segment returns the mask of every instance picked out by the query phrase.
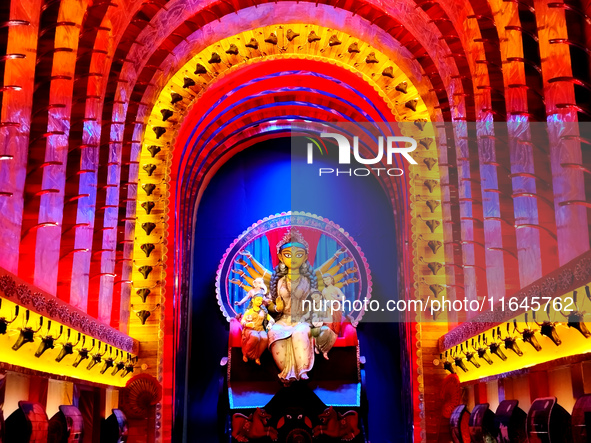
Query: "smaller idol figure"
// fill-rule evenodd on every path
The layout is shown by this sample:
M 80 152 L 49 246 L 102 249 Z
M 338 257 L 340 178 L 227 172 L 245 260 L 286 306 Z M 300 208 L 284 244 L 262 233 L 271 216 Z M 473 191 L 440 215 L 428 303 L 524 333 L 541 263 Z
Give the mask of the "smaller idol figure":
M 241 306 L 248 301 L 250 301 L 248 308 L 250 309 L 252 306 L 252 300 L 255 295 L 262 295 L 263 299 L 263 303 L 266 307 L 269 301 L 266 296 L 268 292 L 267 286 L 265 284 L 263 278 L 260 277 L 253 280 L 253 289 L 249 290 L 245 297 L 240 300 L 233 303 L 237 306 Z
M 242 334 L 242 345 L 243 361 L 246 362 L 253 359 L 257 365 L 261 365 L 260 357 L 268 345 L 268 338 L 264 323 L 266 320 L 271 324 L 273 320 L 263 305 L 264 296 L 259 293 L 252 295 L 252 307 L 247 310 L 241 319 L 241 323 L 243 327 Z
M 335 281 L 333 276 L 329 273 L 325 273 L 322 278 L 325 286 L 322 293 L 327 305 L 332 307 L 332 322 L 331 327 L 337 335 L 340 333 L 341 324 L 343 312 L 342 311 L 343 303 L 345 300 L 345 296 L 339 287 L 335 286 Z M 342 309 L 335 309 L 338 307 Z
M 322 353 L 323 357 L 328 360 L 328 353 L 334 345 L 338 336 L 340 329 L 340 319 L 337 327 L 334 321 L 335 314 L 341 314 L 338 312 L 331 314 L 331 302 L 327 300 L 320 291 L 314 290 L 310 295 L 312 309 L 305 314 L 304 318 L 310 322 L 311 326 L 311 335 L 314 339 L 316 353 Z

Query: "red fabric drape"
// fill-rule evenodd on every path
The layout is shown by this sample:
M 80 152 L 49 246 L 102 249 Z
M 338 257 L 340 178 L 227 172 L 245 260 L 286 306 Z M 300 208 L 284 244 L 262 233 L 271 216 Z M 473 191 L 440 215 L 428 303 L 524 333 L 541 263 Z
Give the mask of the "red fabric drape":
M 276 250 L 276 246 L 281 239 L 283 238 L 290 228 L 285 226 L 285 228 L 281 228 L 266 232 L 266 236 L 270 247 L 271 256 L 274 269 L 279 263 L 279 260 L 277 256 Z
M 311 266 L 314 266 L 314 262 L 318 245 L 322 232 L 315 229 L 310 228 L 298 227 L 297 230 L 302 233 L 309 246 L 308 257 Z

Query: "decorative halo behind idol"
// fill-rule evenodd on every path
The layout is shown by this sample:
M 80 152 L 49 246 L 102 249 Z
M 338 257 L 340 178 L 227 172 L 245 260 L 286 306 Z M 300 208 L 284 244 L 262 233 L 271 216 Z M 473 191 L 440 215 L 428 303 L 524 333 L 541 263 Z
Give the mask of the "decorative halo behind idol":
M 293 212 L 286 212 L 264 218 L 245 230 L 229 247 L 223 257 L 217 271 L 216 288 L 218 303 L 226 319 L 240 318 L 252 304 L 252 298 L 259 294 L 263 296 L 265 306 L 273 302 L 277 296 L 277 283 L 281 277 L 289 272 L 298 272 L 305 276 L 312 286 L 310 290 L 338 297 L 347 308 L 344 313 L 355 326 L 364 315 L 365 300 L 371 298 L 371 277 L 365 256 L 351 236 L 338 225 L 327 219 L 309 213 Z M 297 251 L 307 259 L 300 264 L 301 257 L 297 256 Z M 291 271 L 284 263 L 289 260 Z M 290 250 L 286 255 L 281 253 Z

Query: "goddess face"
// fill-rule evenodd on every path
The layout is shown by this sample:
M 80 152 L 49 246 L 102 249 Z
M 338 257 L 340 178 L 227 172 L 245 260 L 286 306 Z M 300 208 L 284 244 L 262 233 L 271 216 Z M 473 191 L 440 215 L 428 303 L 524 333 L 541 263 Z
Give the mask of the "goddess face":
M 323 281 L 326 287 L 327 286 L 331 286 L 329 285 L 333 284 L 333 278 L 330 276 L 325 276 L 323 277 Z
M 263 299 L 261 296 L 257 296 L 252 299 L 252 301 L 253 307 L 258 308 L 262 305 L 263 301 Z
M 279 259 L 290 271 L 293 270 L 299 269 L 308 257 L 306 250 L 297 246 L 289 246 L 282 249 L 279 254 Z

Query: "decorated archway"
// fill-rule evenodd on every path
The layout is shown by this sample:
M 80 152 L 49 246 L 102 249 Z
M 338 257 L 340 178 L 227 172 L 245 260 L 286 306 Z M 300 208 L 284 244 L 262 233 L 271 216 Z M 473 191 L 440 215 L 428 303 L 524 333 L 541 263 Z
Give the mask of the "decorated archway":
M 135 229 L 138 251 L 150 248 L 150 254 L 138 255 L 129 271 L 132 281 L 141 280 L 141 273 L 151 269 L 145 286 L 151 291 L 149 302 L 172 308 L 169 297 L 163 298 L 164 291 L 175 294 L 177 368 L 183 368 L 187 342 L 181 331 L 186 331 L 187 294 L 190 269 L 186 266 L 196 205 L 210 177 L 231 154 L 259 140 L 280 135 L 294 130 L 316 132 L 312 121 L 367 121 L 400 122 L 391 131 L 414 137 L 421 144 L 415 155 L 420 166 L 408 171 L 404 186 L 382 179 L 382 186 L 390 198 L 398 223 L 400 270 L 400 290 L 408 298 L 421 298 L 429 294 L 429 285 L 438 284 L 441 292 L 447 290 L 445 272 L 434 277 L 424 258 L 444 263 L 442 225 L 439 161 L 436 137 L 441 137 L 428 122 L 441 116 L 433 107 L 429 113 L 420 91 L 398 65 L 409 63 L 399 57 L 394 60 L 375 48 L 343 32 L 314 25 L 281 23 L 231 36 L 206 47 L 182 64 L 177 62 L 176 74 L 169 73 L 165 85 L 159 80 L 149 94 L 160 92 L 152 109 L 144 107 L 145 125 L 137 126 L 135 138 L 142 139 L 141 152 L 138 145 L 138 196 Z M 173 285 L 163 264 L 168 254 L 166 243 L 176 245 Z M 432 99 L 424 79 L 419 87 L 428 101 Z M 175 202 L 174 225 L 169 223 L 170 205 Z M 406 362 L 421 371 L 421 358 Z M 181 370 L 176 374 L 181 380 L 185 373 Z M 420 338 L 412 334 L 413 343 Z M 415 397 L 421 392 L 418 384 Z M 416 319 L 409 318 L 411 326 Z M 164 352 L 159 358 L 166 359 Z

